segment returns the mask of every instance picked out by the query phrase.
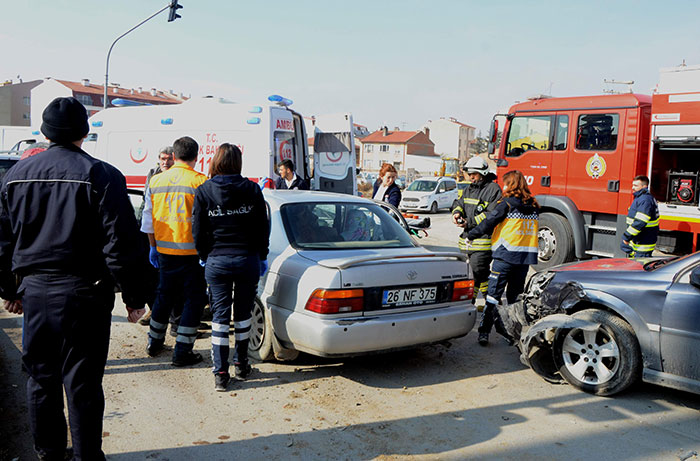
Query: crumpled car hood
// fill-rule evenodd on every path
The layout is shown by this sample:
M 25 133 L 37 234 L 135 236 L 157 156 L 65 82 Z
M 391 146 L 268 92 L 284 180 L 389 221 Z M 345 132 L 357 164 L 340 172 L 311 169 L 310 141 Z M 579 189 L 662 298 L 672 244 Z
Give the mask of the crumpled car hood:
M 553 272 L 543 272 L 534 275 L 530 283 L 528 291 L 522 295 L 516 303 L 505 306 L 499 305 L 498 310 L 507 332 L 517 340 L 519 349 L 521 353 L 520 360 L 548 382 L 555 383 L 563 383 L 564 381 L 555 362 L 552 347 L 558 332 L 576 328 L 587 330 L 594 330 L 599 328 L 599 324 L 564 314 L 570 306 L 587 299 L 585 292 L 579 283 L 570 280 L 562 289 L 552 293 L 543 291 L 553 276 Z M 548 303 L 544 296 L 557 296 L 558 300 Z M 559 306 L 556 310 L 552 309 L 552 305 Z
M 560 271 L 564 270 L 569 271 L 589 271 L 593 270 L 598 271 L 619 271 L 644 270 L 644 264 L 650 260 L 646 259 L 627 259 L 622 258 L 618 259 L 607 259 L 589 260 L 563 265 L 550 269 L 552 271 Z

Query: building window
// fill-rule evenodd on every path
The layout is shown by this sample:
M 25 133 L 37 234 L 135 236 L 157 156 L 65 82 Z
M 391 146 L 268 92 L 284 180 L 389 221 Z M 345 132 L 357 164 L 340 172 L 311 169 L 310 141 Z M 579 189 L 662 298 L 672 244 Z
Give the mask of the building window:
M 373 151 L 373 145 L 369 144 L 365 145 L 365 152 L 368 153 L 374 152 Z
M 23 99 L 23 104 L 27 106 L 30 106 L 31 102 L 31 98 L 28 96 L 24 96 Z
M 93 101 L 92 102 L 92 98 L 90 95 L 80 94 L 76 96 L 76 99 L 84 105 L 92 105 Z
M 25 120 L 29 120 L 30 118 L 30 114 L 28 113 L 23 113 L 22 118 Z
M 384 144 L 380 146 L 380 151 L 383 152 L 388 152 L 389 150 L 389 145 Z
M 364 168 L 369 169 L 373 168 L 372 167 L 372 160 L 370 159 L 365 159 L 364 162 Z
M 393 165 L 397 170 L 401 170 L 401 162 L 393 162 Z

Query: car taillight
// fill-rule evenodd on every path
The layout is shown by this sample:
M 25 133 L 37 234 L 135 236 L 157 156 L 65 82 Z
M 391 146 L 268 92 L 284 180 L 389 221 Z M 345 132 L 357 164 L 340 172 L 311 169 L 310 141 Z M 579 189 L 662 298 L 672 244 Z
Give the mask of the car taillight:
M 454 281 L 453 284 L 452 301 L 468 300 L 472 298 L 474 293 L 474 280 L 461 280 L 459 281 Z
M 358 312 L 363 310 L 363 289 L 343 290 L 329 290 L 317 289 L 312 294 L 306 304 L 305 309 L 321 314 L 331 314 L 351 312 Z

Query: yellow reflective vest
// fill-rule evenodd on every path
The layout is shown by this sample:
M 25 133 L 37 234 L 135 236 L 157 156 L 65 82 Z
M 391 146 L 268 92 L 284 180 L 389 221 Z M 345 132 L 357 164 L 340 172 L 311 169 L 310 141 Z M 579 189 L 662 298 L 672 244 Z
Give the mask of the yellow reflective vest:
M 196 189 L 207 180 L 207 177 L 188 166 L 177 162 L 170 169 L 151 178 L 149 185 L 150 196 L 152 204 L 153 227 L 157 250 L 159 253 L 171 255 L 197 255 L 192 232 L 192 212 Z
M 499 201 L 493 211 L 475 228 L 468 233 L 468 238 L 475 238 L 484 233 L 492 233 L 492 243 L 493 259 L 499 259 L 514 264 L 536 264 L 538 256 L 538 210 L 532 203 L 524 204 L 520 198 L 514 197 L 507 197 Z

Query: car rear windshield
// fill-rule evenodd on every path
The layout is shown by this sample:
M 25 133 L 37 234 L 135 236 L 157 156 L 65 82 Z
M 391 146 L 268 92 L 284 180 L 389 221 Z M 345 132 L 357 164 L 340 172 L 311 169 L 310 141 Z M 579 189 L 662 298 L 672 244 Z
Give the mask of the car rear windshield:
M 415 245 L 406 230 L 394 219 L 379 206 L 372 204 L 350 203 L 292 203 L 281 206 L 281 214 L 286 233 L 292 246 L 303 249 L 359 249 L 413 247 Z
M 427 192 L 432 192 L 435 188 L 437 183 L 436 181 L 432 181 L 416 180 L 409 185 L 406 190 L 410 191 Z

